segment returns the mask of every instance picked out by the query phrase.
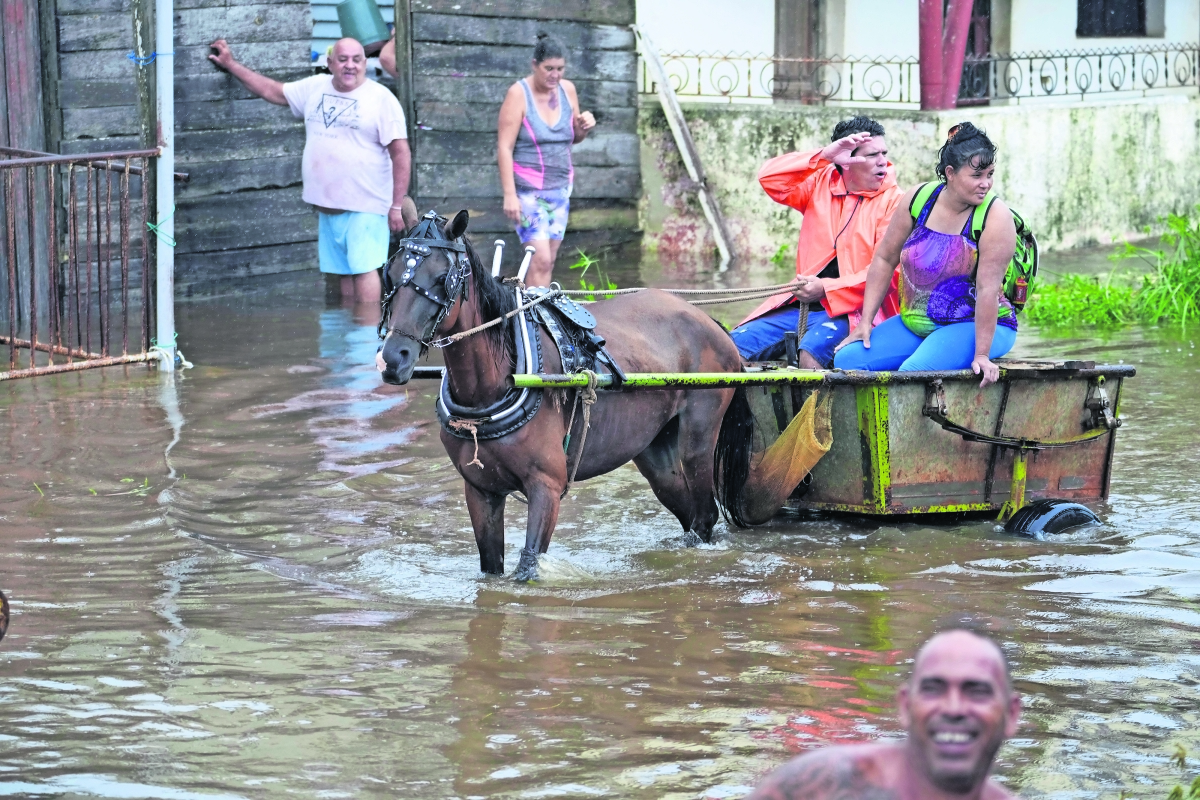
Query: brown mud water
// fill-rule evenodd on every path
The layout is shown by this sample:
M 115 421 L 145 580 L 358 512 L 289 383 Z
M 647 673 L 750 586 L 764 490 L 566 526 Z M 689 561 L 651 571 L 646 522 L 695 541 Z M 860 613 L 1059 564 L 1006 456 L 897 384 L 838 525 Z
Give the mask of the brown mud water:
M 179 308 L 181 341 L 197 365 L 170 382 L 140 366 L 11 382 L 0 395 L 0 585 L 11 601 L 11 624 L 0 648 L 0 796 L 173 798 L 358 797 L 531 797 L 734 798 L 789 755 L 821 744 L 897 736 L 891 697 L 914 646 L 949 611 L 982 611 L 999 617 L 1028 712 L 1020 733 L 999 754 L 998 775 L 1028 798 L 1161 797 L 1183 776 L 1169 760 L 1175 744 L 1200 747 L 1200 501 L 1200 432 L 1194 406 L 1200 379 L 1194 336 L 1162 329 L 1045 340 L 1023 331 L 1016 356 L 1137 364 L 1138 377 L 1126 384 L 1105 526 L 1039 541 L 1010 537 L 986 520 L 947 523 L 782 517 L 742 532 L 719 525 L 713 545 L 685 549 L 679 527 L 631 466 L 573 487 L 538 584 L 481 576 L 461 487 L 438 439 L 431 382 L 383 388 L 374 367 L 375 328 L 341 309 L 327 309 L 310 280 L 239 301 L 195 302 Z M 510 564 L 522 542 L 523 509 L 508 514 Z

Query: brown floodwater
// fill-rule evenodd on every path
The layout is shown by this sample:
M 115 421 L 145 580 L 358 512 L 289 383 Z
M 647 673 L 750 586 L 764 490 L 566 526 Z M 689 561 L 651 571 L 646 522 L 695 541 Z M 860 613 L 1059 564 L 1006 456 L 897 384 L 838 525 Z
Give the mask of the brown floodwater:
M 779 762 L 810 747 L 899 735 L 892 697 L 912 651 L 940 617 L 960 610 L 998 617 L 1027 711 L 1019 733 L 1000 753 L 997 775 L 1028 798 L 1163 797 L 1177 781 L 1194 776 L 1172 763 L 1175 746 L 1200 747 L 1200 414 L 1200 365 L 1192 333 L 1165 329 L 1020 336 L 1017 354 L 1136 363 L 1139 375 L 1126 385 L 1110 503 L 1100 507 L 1105 526 L 1039 541 L 1008 536 L 987 519 L 945 524 L 781 517 L 754 531 L 719 526 L 713 544 L 686 549 L 677 525 L 631 465 L 573 488 L 537 585 L 481 575 L 459 479 L 438 442 L 431 383 L 383 387 L 372 364 L 377 340 L 367 320 L 326 304 L 316 281 L 277 280 L 255 294 L 180 304 L 181 347 L 196 366 L 171 378 L 134 367 L 0 384 L 0 585 L 12 598 L 13 622 L 0 648 L 0 796 L 194 799 L 283 797 L 736 798 Z M 524 507 L 509 503 L 507 565 L 511 571 L 524 537 Z M 668 285 L 690 282 L 684 268 L 651 264 L 640 275 Z

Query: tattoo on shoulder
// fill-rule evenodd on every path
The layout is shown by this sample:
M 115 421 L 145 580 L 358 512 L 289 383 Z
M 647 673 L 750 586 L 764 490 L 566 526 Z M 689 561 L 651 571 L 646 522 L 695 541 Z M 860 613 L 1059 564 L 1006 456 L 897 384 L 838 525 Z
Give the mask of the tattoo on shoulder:
M 863 772 L 855 759 L 837 759 L 815 754 L 811 757 L 802 757 L 780 768 L 763 783 L 750 798 L 754 800 L 894 800 L 897 796 L 891 789 L 874 783 L 869 775 Z

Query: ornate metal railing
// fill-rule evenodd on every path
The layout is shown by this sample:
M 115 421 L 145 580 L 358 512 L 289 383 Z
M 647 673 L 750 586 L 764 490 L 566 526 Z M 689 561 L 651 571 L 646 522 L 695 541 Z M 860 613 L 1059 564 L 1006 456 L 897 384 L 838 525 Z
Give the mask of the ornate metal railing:
M 1101 94 L 1143 95 L 1163 90 L 1200 89 L 1200 44 L 1191 43 L 1074 51 L 995 54 L 980 58 L 968 57 L 964 63 L 963 79 L 960 88 L 960 104 L 968 104 L 972 101 L 1017 100 L 1074 96 L 1085 100 Z
M 683 53 L 661 55 L 664 67 L 675 91 L 681 100 L 697 100 L 768 103 L 779 97 L 817 103 L 836 101 L 914 105 L 919 103 L 919 70 L 916 58 L 853 58 L 805 59 L 746 54 Z M 643 62 L 639 74 L 639 92 L 651 94 L 657 89 Z
M 682 53 L 661 56 L 667 75 L 679 99 L 724 102 L 767 103 L 782 99 L 814 104 L 838 103 L 895 105 L 913 107 L 920 105 L 919 60 L 907 57 L 801 59 L 745 54 Z M 1096 50 L 995 54 L 965 59 L 960 90 L 960 106 L 1059 97 L 1087 99 L 1099 94 L 1142 95 L 1164 90 L 1183 91 L 1200 89 L 1200 44 L 1167 44 Z M 657 90 L 644 63 L 639 71 L 639 91 L 650 95 Z

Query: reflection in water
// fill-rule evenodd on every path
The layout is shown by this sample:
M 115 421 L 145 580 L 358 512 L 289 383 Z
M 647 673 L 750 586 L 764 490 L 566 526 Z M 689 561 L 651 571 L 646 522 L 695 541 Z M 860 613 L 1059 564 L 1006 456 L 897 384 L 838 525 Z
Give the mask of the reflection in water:
M 566 503 L 542 581 L 533 586 L 481 575 L 460 483 L 438 440 L 431 385 L 382 387 L 372 364 L 377 342 L 371 320 L 344 309 L 327 310 L 306 284 L 265 299 L 180 307 L 184 343 L 197 366 L 167 381 L 139 367 L 61 376 L 0 386 L 0 540 L 5 546 L 0 585 L 12 598 L 12 624 L 0 650 L 0 796 L 146 797 L 739 797 L 780 760 L 812 746 L 898 735 L 891 698 L 913 648 L 949 611 L 981 611 L 998 617 L 1029 711 L 1019 736 L 1000 753 L 1000 776 L 1028 797 L 1162 796 L 1183 775 L 1168 760 L 1175 743 L 1196 747 L 1200 566 L 1199 433 L 1191 410 L 1198 370 L 1192 338 L 1167 331 L 1123 332 L 1105 340 L 1022 337 L 1019 354 L 1134 361 L 1140 376 L 1128 383 L 1106 527 L 1042 542 L 1007 537 L 989 520 L 933 526 L 897 521 L 780 519 L 750 532 L 720 527 L 714 544 L 687 550 L 677 525 L 631 466 L 577 486 Z M 507 517 L 510 565 L 523 538 L 524 508 L 516 506 Z M 671 267 L 668 283 L 688 282 Z

